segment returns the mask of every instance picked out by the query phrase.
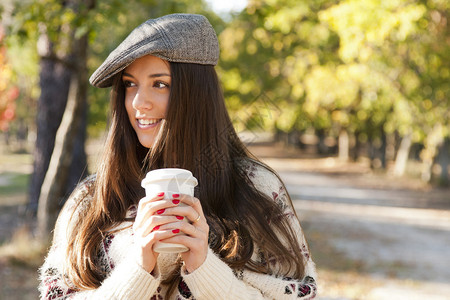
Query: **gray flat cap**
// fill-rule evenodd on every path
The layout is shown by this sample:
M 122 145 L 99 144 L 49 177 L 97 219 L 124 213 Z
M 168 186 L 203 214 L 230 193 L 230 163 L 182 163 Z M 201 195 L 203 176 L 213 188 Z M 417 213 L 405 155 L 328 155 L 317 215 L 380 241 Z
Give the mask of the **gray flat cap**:
M 135 60 L 140 57 L 150 54 L 171 62 L 176 62 L 191 63 L 209 65 L 216 65 L 219 57 L 219 47 L 216 33 L 206 17 L 201 15 L 189 14 L 172 14 L 157 18 L 148 20 L 133 30 L 125 40 L 114 50 L 110 54 L 102 64 L 92 75 L 89 80 L 92 85 L 101 88 L 112 86 L 113 77 L 124 69 Z

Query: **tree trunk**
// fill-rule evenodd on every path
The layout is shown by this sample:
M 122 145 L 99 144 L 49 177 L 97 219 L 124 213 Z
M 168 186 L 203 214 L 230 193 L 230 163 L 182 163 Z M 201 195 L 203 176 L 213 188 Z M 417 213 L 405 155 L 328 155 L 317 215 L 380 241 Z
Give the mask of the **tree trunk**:
M 87 95 L 85 102 L 80 112 L 80 116 L 78 116 L 80 124 L 78 127 L 78 133 L 74 136 L 73 151 L 73 156 L 70 168 L 69 176 L 67 181 L 65 194 L 68 195 L 72 192 L 78 183 L 88 175 L 88 170 L 87 155 L 85 149 L 85 143 L 87 138 L 87 134 L 86 130 L 87 126 L 87 118 L 88 112 Z M 86 80 L 86 77 L 83 79 Z M 87 85 L 86 90 L 87 92 Z
M 440 167 L 440 169 L 439 184 L 443 186 L 449 186 L 449 164 L 450 148 L 449 150 L 450 138 L 448 137 L 447 136 L 439 147 L 439 152 L 436 161 Z
M 42 186 L 39 198 L 38 209 L 38 220 L 37 233 L 40 240 L 45 241 L 50 237 L 50 233 L 53 228 L 61 207 L 67 195 L 78 181 L 84 177 L 86 169 L 86 156 L 84 148 L 86 133 L 87 93 L 87 80 L 88 76 L 86 67 L 88 42 L 87 33 L 80 38 L 72 40 L 70 59 L 68 65 L 72 67 L 72 72 L 65 111 L 59 127 L 56 134 L 56 139 L 48 168 Z M 89 0 L 83 1 L 76 0 L 67 3 L 81 14 L 85 13 L 94 6 L 93 0 Z M 69 36 L 74 36 L 76 28 L 71 28 L 72 34 Z
M 297 129 L 292 129 L 288 134 L 288 143 L 296 148 L 299 148 L 300 134 L 299 130 Z
M 328 154 L 328 149 L 325 143 L 325 141 L 326 135 L 324 130 L 323 129 L 319 129 L 315 131 L 318 138 L 317 151 L 317 153 L 322 155 L 324 154 Z
M 412 142 L 412 132 L 409 132 L 403 137 L 396 157 L 394 169 L 394 175 L 399 177 L 404 175 L 406 168 L 407 162 L 409 155 Z
M 357 130 L 354 134 L 354 146 L 349 150 L 351 150 L 351 154 L 350 156 L 352 160 L 353 161 L 357 161 L 359 158 L 362 146 L 362 142 L 361 144 L 359 133 L 360 134 Z
M 396 141 L 396 135 L 391 133 L 386 135 L 386 148 L 385 152 L 386 158 L 386 165 L 388 161 L 389 162 L 395 161 L 395 157 Z
M 34 160 L 33 169 L 29 189 L 29 211 L 35 213 L 37 210 L 39 196 L 42 184 L 49 165 L 51 156 L 53 151 L 56 133 L 62 118 L 66 104 L 72 70 L 60 60 L 56 60 L 53 54 L 53 45 L 47 37 L 46 33 L 42 33 L 38 46 L 38 51 L 41 57 L 40 66 L 40 85 L 41 93 L 38 101 L 36 125 L 37 125 L 37 134 L 33 156 Z
M 386 152 L 387 150 L 387 137 L 385 132 L 383 131 L 385 130 L 381 130 L 381 144 L 379 150 L 380 159 L 381 163 L 381 168 L 385 170 L 387 166 Z
M 432 179 L 433 167 L 434 162 L 436 158 L 438 150 L 444 142 L 443 127 L 441 123 L 436 123 L 433 127 L 433 129 L 429 132 L 425 141 L 425 146 L 421 153 L 422 163 L 422 172 L 421 177 L 423 181 L 428 182 Z
M 74 145 L 75 138 L 78 133 L 86 101 L 85 93 L 86 89 L 86 84 L 76 74 L 71 82 L 67 106 L 60 126 L 57 133 L 55 147 L 51 159 L 50 164 L 43 183 L 39 200 L 38 215 L 38 234 L 39 238 L 44 239 L 48 237 L 54 225 L 66 194 L 67 185 L 69 181 L 70 167 L 73 163 Z
M 339 151 L 338 149 L 339 155 L 338 153 L 339 160 L 344 161 L 348 161 L 349 159 L 350 140 L 349 137 L 347 130 L 343 129 L 341 129 L 339 135 Z

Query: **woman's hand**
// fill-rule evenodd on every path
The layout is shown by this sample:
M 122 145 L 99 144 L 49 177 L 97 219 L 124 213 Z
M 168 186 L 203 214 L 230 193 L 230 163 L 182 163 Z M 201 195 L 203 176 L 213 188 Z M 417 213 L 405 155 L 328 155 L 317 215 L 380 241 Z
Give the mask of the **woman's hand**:
M 138 258 L 140 264 L 148 273 L 152 272 L 156 264 L 158 253 L 153 251 L 153 245 L 158 241 L 172 237 L 175 235 L 174 228 L 165 230 L 160 227 L 179 222 L 180 216 L 172 215 L 163 213 L 167 210 L 177 206 L 180 202 L 180 200 L 164 199 L 164 193 L 159 193 L 155 198 L 149 198 L 145 197 L 140 200 L 135 221 L 133 227 L 135 242 L 138 248 L 139 257 Z
M 200 266 L 205 261 L 208 249 L 208 245 L 209 227 L 206 221 L 199 199 L 189 195 L 182 194 L 177 197 L 179 195 L 173 195 L 174 201 L 178 200 L 185 205 L 179 205 L 165 209 L 162 215 L 169 215 L 176 216 L 180 219 L 177 223 L 161 225 L 160 230 L 168 230 L 176 234 L 178 230 L 185 234 L 177 235 L 164 239 L 163 242 L 179 244 L 185 245 L 189 249 L 187 252 L 181 253 L 181 257 L 184 262 L 187 272 L 192 272 Z M 180 217 L 187 218 L 187 222 L 183 222 Z

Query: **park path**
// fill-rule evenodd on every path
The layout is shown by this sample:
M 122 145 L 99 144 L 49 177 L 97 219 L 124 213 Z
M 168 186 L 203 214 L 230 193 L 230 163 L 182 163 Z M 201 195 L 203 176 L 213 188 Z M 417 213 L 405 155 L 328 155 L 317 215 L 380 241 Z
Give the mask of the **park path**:
M 319 271 L 319 300 L 365 299 L 410 300 L 418 299 L 437 300 L 450 299 L 450 210 L 450 189 L 432 189 L 415 180 L 407 179 L 395 179 L 384 176 L 376 176 L 363 164 L 344 164 L 333 158 L 313 158 L 303 156 L 296 151 L 268 145 L 259 147 L 252 147 L 251 150 L 277 171 L 285 182 L 290 193 Z M 21 199 L 11 198 L 2 205 L 3 212 L 0 216 L 0 237 L 10 236 L 11 227 L 5 226 L 16 224 L 18 208 L 13 204 L 24 203 Z M 34 280 L 28 287 L 30 299 L 36 298 Z M 19 274 L 15 277 L 25 278 L 35 276 L 35 270 L 27 270 L 27 275 Z M 4 184 L 10 179 L 5 177 L 0 180 L 0 184 Z M 12 273 L 5 273 L 3 279 L 12 277 Z
M 330 292 L 327 286 L 328 282 L 319 285 L 320 294 L 319 299 L 429 299 L 433 300 L 450 299 L 450 189 L 430 189 L 414 186 L 414 182 L 407 184 L 396 184 L 395 179 L 370 177 L 366 171 L 351 170 L 347 172 L 332 159 L 316 160 L 316 164 L 333 164 L 327 171 L 314 164 L 314 160 L 306 160 L 291 158 L 262 158 L 278 172 L 286 185 L 310 243 L 312 254 L 319 251 L 319 257 L 328 255 L 312 239 L 319 237 L 333 249 L 330 254 L 338 253 L 352 262 L 361 277 L 373 279 L 376 283 L 370 288 L 365 288 L 365 296 L 348 297 L 348 293 Z M 319 259 L 318 265 L 319 277 L 322 270 L 329 270 L 327 265 L 320 265 L 320 260 L 326 263 L 330 260 Z M 352 282 L 348 284 L 343 290 L 352 288 Z M 359 284 L 357 279 L 355 285 Z

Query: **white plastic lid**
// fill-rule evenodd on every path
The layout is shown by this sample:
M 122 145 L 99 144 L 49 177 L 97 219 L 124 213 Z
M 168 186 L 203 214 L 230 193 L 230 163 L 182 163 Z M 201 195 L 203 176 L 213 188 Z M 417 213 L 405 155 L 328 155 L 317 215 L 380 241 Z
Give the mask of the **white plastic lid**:
M 197 186 L 198 182 L 196 178 L 191 174 L 193 173 L 188 170 L 177 168 L 161 168 L 163 169 L 158 169 L 148 172 L 146 176 L 142 181 L 142 186 L 143 186 L 151 182 L 176 178 L 181 181 L 185 183 L 189 183 L 193 186 Z

